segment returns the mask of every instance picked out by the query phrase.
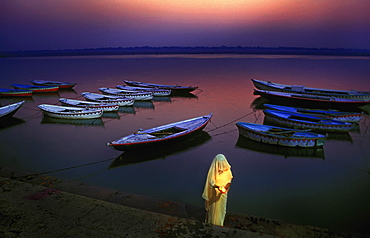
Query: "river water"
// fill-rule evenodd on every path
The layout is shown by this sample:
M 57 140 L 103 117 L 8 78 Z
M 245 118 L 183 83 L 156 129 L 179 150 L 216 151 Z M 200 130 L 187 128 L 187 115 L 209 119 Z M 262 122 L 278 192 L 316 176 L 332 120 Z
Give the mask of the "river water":
M 157 55 L 153 56 L 95 56 L 20 58 L 0 59 L 0 87 L 9 88 L 12 83 L 30 84 L 29 79 L 43 79 L 78 82 L 74 89 L 50 94 L 36 94 L 27 100 L 11 121 L 0 125 L 0 166 L 6 166 L 99 186 L 107 187 L 127 192 L 203 206 L 201 196 L 209 166 L 217 153 L 224 153 L 231 165 L 234 177 L 228 200 L 228 211 L 291 222 L 353 232 L 369 233 L 368 223 L 370 219 L 370 146 L 369 115 L 365 115 L 356 130 L 348 133 L 332 134 L 322 149 L 300 150 L 267 146 L 240 139 L 235 123 L 241 121 L 263 123 L 264 117 L 259 105 L 261 99 L 253 93 L 251 78 L 281 83 L 325 88 L 370 90 L 370 59 L 365 57 L 221 55 Z M 44 103 L 57 104 L 60 97 L 82 99 L 81 92 L 97 92 L 99 87 L 113 87 L 124 83 L 122 79 L 166 84 L 195 85 L 200 88 L 189 95 L 158 98 L 150 102 L 138 102 L 132 107 L 120 108 L 119 113 L 106 113 L 102 119 L 86 121 L 63 121 L 44 118 L 37 106 Z M 145 129 L 210 113 L 214 113 L 212 120 L 202 133 L 185 142 L 148 152 L 125 154 L 107 147 L 106 143 L 136 131 L 140 128 Z M 0 98 L 1 106 L 21 99 Z

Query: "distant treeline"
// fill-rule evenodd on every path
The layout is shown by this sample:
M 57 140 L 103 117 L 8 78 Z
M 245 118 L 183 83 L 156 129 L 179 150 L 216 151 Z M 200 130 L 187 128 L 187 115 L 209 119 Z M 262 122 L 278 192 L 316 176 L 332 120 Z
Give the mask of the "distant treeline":
M 216 47 L 153 47 L 146 46 L 142 47 L 118 47 L 78 49 L 50 50 L 11 51 L 5 52 L 0 52 L 0 57 L 30 57 L 53 56 L 73 56 L 96 55 L 142 55 L 165 54 L 261 54 L 284 55 L 320 55 L 343 56 L 370 56 L 370 49 L 356 49 L 334 48 L 317 48 L 283 47 L 269 48 L 271 47 L 230 47 L 226 46 Z

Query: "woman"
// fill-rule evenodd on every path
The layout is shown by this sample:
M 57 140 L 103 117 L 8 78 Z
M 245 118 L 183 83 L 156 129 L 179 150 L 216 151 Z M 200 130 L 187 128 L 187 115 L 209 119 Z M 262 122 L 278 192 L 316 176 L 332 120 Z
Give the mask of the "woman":
M 216 225 L 223 226 L 224 221 L 226 213 L 227 195 L 228 191 L 230 187 L 232 178 L 233 178 L 230 165 L 223 154 L 218 154 L 214 159 L 209 169 L 207 177 L 206 182 L 202 196 L 205 200 L 205 208 L 207 212 L 206 223 L 210 223 Z

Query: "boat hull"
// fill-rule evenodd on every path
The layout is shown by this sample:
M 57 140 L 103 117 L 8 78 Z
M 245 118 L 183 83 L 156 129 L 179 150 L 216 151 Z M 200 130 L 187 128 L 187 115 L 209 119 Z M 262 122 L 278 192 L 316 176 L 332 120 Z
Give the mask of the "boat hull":
M 99 118 L 102 116 L 103 112 L 102 110 L 90 109 L 83 109 L 76 107 L 63 107 L 51 105 L 47 105 L 44 104 L 37 106 L 43 111 L 44 115 L 55 118 L 64 119 L 74 119 L 72 120 L 81 119 L 94 119 Z
M 264 108 L 275 110 L 286 111 L 298 113 L 302 113 L 319 117 L 341 121 L 346 122 L 350 122 L 357 123 L 362 119 L 363 115 L 363 113 L 355 112 L 344 112 L 336 110 L 314 109 L 300 108 L 285 106 L 269 104 L 263 104 Z
M 269 91 L 274 91 L 290 93 L 296 93 L 304 95 L 330 96 L 333 96 L 339 98 L 344 98 L 348 99 L 359 100 L 370 101 L 370 92 L 366 92 L 353 90 L 348 91 L 328 89 L 312 88 L 299 85 L 288 85 L 259 80 L 252 79 L 253 84 L 257 89 Z
M 334 120 L 324 119 L 316 117 L 310 117 L 306 115 L 298 113 L 292 113 L 267 109 L 263 111 L 267 120 L 276 124 L 286 127 L 300 129 L 309 129 L 314 131 L 329 132 L 347 132 L 355 128 L 355 124 L 338 121 Z
M 292 157 L 316 158 L 325 159 L 324 148 L 325 147 L 289 147 L 283 146 L 264 143 L 252 140 L 243 136 L 239 134 L 239 136 L 235 146 L 238 148 L 250 150 L 262 153 L 285 156 L 285 158 Z
M 11 89 L 9 89 L 1 88 L 0 91 L 0 96 L 3 97 L 28 97 L 32 96 L 32 91 L 30 90 Z
M 105 111 L 103 112 L 107 112 L 118 111 L 119 107 L 118 104 L 104 104 L 96 102 L 92 102 L 75 100 L 63 98 L 60 98 L 59 101 L 64 104 L 70 106 L 85 108 L 95 109 L 99 109 Z
M 249 139 L 259 142 L 267 144 L 283 146 L 288 147 L 320 147 L 324 145 L 326 138 L 324 135 L 302 131 L 296 131 L 292 129 L 282 128 L 263 125 L 254 125 L 250 123 L 238 122 L 236 125 L 239 131 L 239 134 Z M 277 133 L 275 134 L 267 131 L 272 128 L 279 129 L 285 133 Z
M 29 90 L 33 92 L 34 93 L 43 93 L 56 92 L 60 89 L 59 88 L 58 86 L 38 86 L 28 85 L 16 84 L 12 84 L 12 87 L 16 89 L 25 90 Z
M 161 146 L 173 143 L 187 138 L 204 129 L 210 120 L 213 114 L 206 115 L 208 116 L 199 117 L 199 122 L 197 122 L 195 126 L 190 128 L 180 130 L 180 131 L 169 136 L 165 136 L 161 137 L 153 136 L 156 132 L 163 131 L 176 127 L 183 122 L 193 120 L 191 119 L 179 122 L 169 124 L 161 126 L 138 132 L 122 138 L 116 141 L 111 142 L 107 143 L 108 146 L 114 149 L 122 151 L 136 150 L 148 148 L 152 148 L 157 146 Z
M 153 92 L 149 92 L 127 91 L 118 89 L 100 88 L 99 89 L 100 91 L 105 94 L 119 97 L 123 97 L 132 98 L 135 100 L 143 101 L 152 100 L 153 98 Z
M 111 96 L 107 96 L 98 94 L 84 92 L 84 93 L 81 94 L 88 100 L 101 103 L 112 105 L 125 106 L 131 106 L 134 104 L 135 100 L 131 98 L 127 98 Z
M 158 84 L 146 83 L 134 81 L 124 80 L 125 83 L 130 86 L 140 87 L 153 88 L 165 89 L 170 90 L 174 93 L 189 93 L 199 88 L 196 86 L 189 86 L 171 85 L 166 85 Z
M 271 91 L 257 90 L 255 88 L 255 94 L 259 95 L 275 103 L 286 105 L 290 105 L 293 104 L 298 107 L 311 108 L 334 109 L 349 111 L 361 111 L 360 107 L 369 104 L 369 101 L 346 99 L 344 99 L 315 96 L 304 96 L 293 94 L 278 92 Z
M 78 83 L 64 82 L 53 81 L 39 80 L 30 80 L 32 84 L 39 86 L 58 86 L 60 90 L 61 89 L 71 89 Z
M 25 101 L 23 101 L 15 103 L 0 107 L 0 121 L 6 120 L 7 119 L 11 117 L 18 111 Z
M 171 90 L 167 89 L 148 88 L 142 87 L 126 86 L 122 85 L 119 85 L 115 86 L 119 89 L 126 90 L 137 90 L 141 92 L 144 91 L 149 91 L 153 92 L 153 95 L 158 97 L 162 97 L 171 95 Z

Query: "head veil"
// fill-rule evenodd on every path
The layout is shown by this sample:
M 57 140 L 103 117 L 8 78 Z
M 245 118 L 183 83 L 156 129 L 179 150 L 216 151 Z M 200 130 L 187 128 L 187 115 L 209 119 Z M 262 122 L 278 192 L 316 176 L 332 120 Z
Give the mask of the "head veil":
M 218 154 L 213 160 L 209 169 L 207 177 L 206 182 L 202 196 L 206 201 L 210 200 L 213 193 L 214 193 L 214 189 L 213 186 L 217 186 L 224 187 L 227 185 L 225 184 L 231 183 L 231 179 L 233 178 L 230 165 L 223 154 Z M 221 173 L 224 175 L 220 176 L 220 174 Z

